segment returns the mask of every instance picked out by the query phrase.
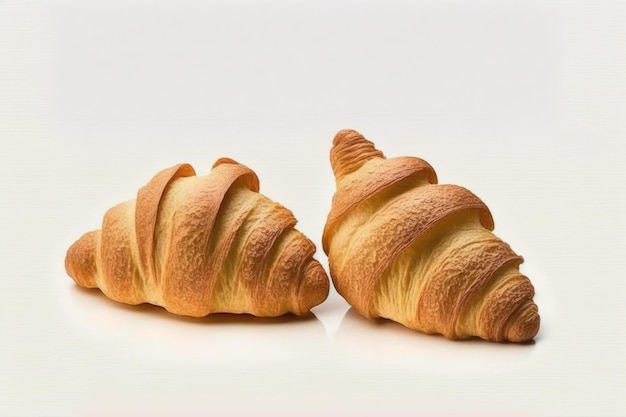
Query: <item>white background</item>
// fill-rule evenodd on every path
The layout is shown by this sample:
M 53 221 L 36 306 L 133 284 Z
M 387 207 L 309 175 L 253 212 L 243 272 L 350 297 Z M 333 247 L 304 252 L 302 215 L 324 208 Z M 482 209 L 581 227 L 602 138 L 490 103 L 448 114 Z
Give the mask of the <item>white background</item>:
M 0 416 L 55 416 L 208 415 L 210 411 L 231 415 L 312 415 L 334 411 L 361 415 L 500 416 L 626 416 L 625 236 L 626 176 L 626 2 L 365 1 L 279 2 L 224 1 L 0 2 Z M 98 227 L 106 208 L 128 199 L 160 169 L 187 161 L 204 175 L 218 157 L 228 156 L 255 169 L 261 181 L 261 192 L 291 209 L 299 220 L 298 227 L 318 245 L 317 259 L 328 266 L 319 241 L 335 186 L 327 155 L 335 132 L 345 127 L 359 130 L 389 156 L 419 155 L 435 166 L 441 183 L 455 183 L 471 189 L 491 207 L 498 234 L 526 259 L 521 269 L 535 285 L 543 325 L 533 345 L 500 345 L 478 341 L 454 342 L 409 331 L 396 324 L 363 320 L 333 291 L 308 320 L 222 317 L 195 320 L 175 317 L 156 307 L 129 307 L 113 303 L 96 291 L 78 290 L 62 268 L 66 249 L 80 234 Z

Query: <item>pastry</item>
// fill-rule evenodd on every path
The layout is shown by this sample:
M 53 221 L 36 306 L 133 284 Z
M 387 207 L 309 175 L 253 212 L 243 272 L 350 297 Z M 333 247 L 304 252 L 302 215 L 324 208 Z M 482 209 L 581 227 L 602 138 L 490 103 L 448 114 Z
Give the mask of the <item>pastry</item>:
M 65 261 L 66 271 L 80 287 L 99 288 L 108 297 L 118 302 L 130 304 L 150 303 L 161 306 L 175 314 L 198 317 L 217 312 L 244 313 L 267 317 L 289 313 L 304 315 L 327 298 L 329 287 L 329 280 L 322 266 L 314 259 L 315 245 L 294 227 L 297 221 L 289 210 L 259 193 L 259 180 L 251 169 L 227 158 L 217 160 L 209 175 L 197 176 L 189 164 L 180 164 L 157 173 L 148 184 L 139 190 L 136 199 L 116 205 L 105 213 L 101 229 L 86 233 L 68 249 Z
M 476 336 L 489 341 L 523 342 L 532 339 L 538 332 L 540 321 L 537 306 L 533 301 L 534 289 L 528 278 L 520 273 L 519 266 L 524 260 L 493 233 L 494 223 L 488 207 L 470 191 L 457 185 L 438 184 L 435 170 L 424 160 L 409 156 L 387 158 L 368 140 L 354 130 L 341 130 L 334 139 L 330 157 L 336 181 L 336 189 L 323 234 L 323 248 L 329 259 L 330 275 L 337 290 L 357 312 L 368 318 L 383 317 L 428 334 L 441 334 L 450 339 L 463 339 Z

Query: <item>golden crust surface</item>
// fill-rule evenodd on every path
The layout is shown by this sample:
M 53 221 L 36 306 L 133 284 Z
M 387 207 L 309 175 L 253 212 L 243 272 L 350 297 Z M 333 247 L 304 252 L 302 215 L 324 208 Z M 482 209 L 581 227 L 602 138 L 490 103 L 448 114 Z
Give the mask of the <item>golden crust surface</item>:
M 539 329 L 539 316 L 533 300 L 534 290 L 528 278 L 518 272 L 523 259 L 493 233 L 493 220 L 487 207 L 479 198 L 463 187 L 437 184 L 436 174 L 429 164 L 417 158 L 407 157 L 386 158 L 372 143 L 353 130 L 343 130 L 336 135 L 331 152 L 331 160 L 337 187 L 324 231 L 323 246 L 329 257 L 330 273 L 338 292 L 360 313 L 368 318 L 385 317 L 426 333 L 439 333 L 450 339 L 460 339 L 477 336 L 487 340 L 520 342 L 532 339 Z
M 66 256 L 66 271 L 78 285 L 91 288 L 98 287 L 110 298 L 128 304 L 150 303 L 161 306 L 176 314 L 199 317 L 216 312 L 247 313 L 259 316 L 278 316 L 289 312 L 300 315 L 306 314 L 328 296 L 329 280 L 320 264 L 313 257 L 316 248 L 311 241 L 294 228 L 296 220 L 290 211 L 259 193 L 259 180 L 252 170 L 227 158 L 220 158 L 208 176 L 196 176 L 191 166 L 182 164 L 161 171 L 144 187 L 139 190 L 137 199 L 120 204 L 107 211 L 100 230 L 87 233 L 71 246 Z

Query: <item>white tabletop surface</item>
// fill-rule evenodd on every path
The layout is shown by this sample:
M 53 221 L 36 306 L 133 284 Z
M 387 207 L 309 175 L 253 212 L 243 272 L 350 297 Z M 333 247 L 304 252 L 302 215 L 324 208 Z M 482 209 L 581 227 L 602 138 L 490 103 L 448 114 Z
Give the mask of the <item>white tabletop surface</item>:
M 477 2 L 445 1 L 335 2 L 239 1 L 68 1 L 0 1 L 0 297 L 0 416 L 52 416 L 291 415 L 343 414 L 348 415 L 511 416 L 626 416 L 626 215 L 626 3 L 617 1 Z M 318 245 L 317 259 L 328 269 L 320 238 L 335 187 L 328 156 L 333 135 L 342 128 L 357 128 L 389 156 L 421 156 L 434 166 L 441 182 L 467 186 L 491 207 L 497 233 L 526 259 L 521 268 L 534 284 L 543 325 L 533 345 L 455 342 L 410 331 L 395 323 L 364 320 L 335 292 L 306 319 L 283 318 L 267 320 L 236 316 L 184 319 L 152 306 L 129 307 L 110 301 L 98 291 L 79 290 L 63 270 L 65 251 L 82 233 L 98 227 L 106 209 L 129 198 L 161 168 L 188 161 L 203 175 L 218 157 L 228 156 L 253 168 L 261 179 L 261 192 L 291 209 L 299 221 L 298 227 Z

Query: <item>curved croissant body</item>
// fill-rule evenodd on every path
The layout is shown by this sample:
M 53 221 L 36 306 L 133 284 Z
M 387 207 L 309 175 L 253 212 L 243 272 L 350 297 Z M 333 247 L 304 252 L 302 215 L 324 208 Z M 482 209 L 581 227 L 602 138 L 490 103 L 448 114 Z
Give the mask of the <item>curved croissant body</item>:
M 353 130 L 343 130 L 336 135 L 331 152 L 331 161 L 337 186 L 323 236 L 323 247 L 329 258 L 330 274 L 339 293 L 362 315 L 369 318 L 384 317 L 401 323 L 410 328 L 427 333 L 439 333 L 450 339 L 461 339 L 475 336 L 492 341 L 525 341 L 533 338 L 538 331 L 540 321 L 536 305 L 533 301 L 534 290 L 529 280 L 517 270 L 523 259 L 491 232 L 494 226 L 490 211 L 483 202 L 468 190 L 459 186 L 438 184 L 435 172 L 427 162 L 415 157 L 399 157 L 387 159 L 372 143 Z
M 290 211 L 259 193 L 259 181 L 253 170 L 223 157 L 215 163 L 209 176 L 196 176 L 191 165 L 181 164 L 159 172 L 147 185 L 140 189 L 135 200 L 127 201 L 108 210 L 104 217 L 102 229 L 86 233 L 69 248 L 65 262 L 66 270 L 79 286 L 91 288 L 99 287 L 110 299 L 129 304 L 149 303 L 162 306 L 176 314 L 199 317 L 215 312 L 248 313 L 258 316 L 277 316 L 290 312 L 300 315 L 308 313 L 311 308 L 325 300 L 329 289 L 328 277 L 319 262 L 312 258 L 316 248 L 311 241 L 294 228 L 296 220 Z

